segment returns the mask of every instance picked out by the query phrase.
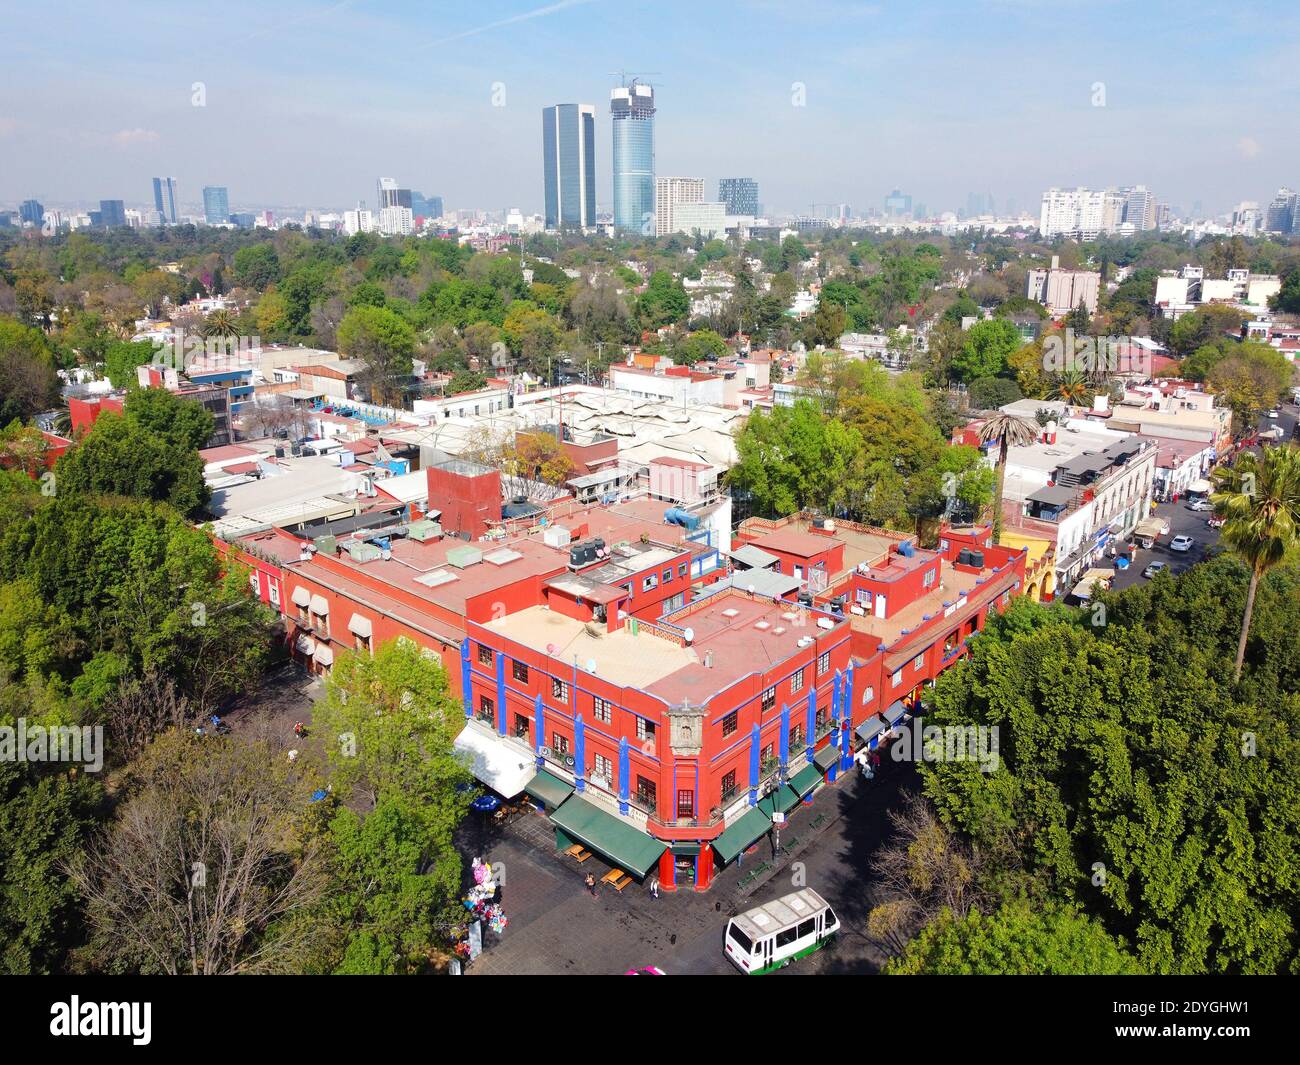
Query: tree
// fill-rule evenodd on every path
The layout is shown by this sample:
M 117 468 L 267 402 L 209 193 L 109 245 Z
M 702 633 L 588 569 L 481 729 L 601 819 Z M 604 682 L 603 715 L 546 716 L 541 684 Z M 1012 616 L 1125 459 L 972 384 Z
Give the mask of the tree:
M 330 744 L 328 750 L 336 795 L 345 801 L 353 796 L 367 812 L 375 808 L 383 794 L 405 795 L 427 807 L 427 815 L 442 826 L 455 825 L 469 800 L 456 787 L 469 781 L 469 774 L 457 759 L 451 745 L 464 723 L 462 710 L 450 694 L 446 674 L 437 658 L 406 639 L 382 644 L 372 656 L 351 653 L 337 658 L 323 698 L 315 707 L 314 719 L 324 736 L 349 736 L 349 743 Z
M 59 381 L 56 372 L 54 355 L 44 334 L 38 329 L 27 326 L 11 318 L 0 316 L 0 425 L 7 425 L 15 419 L 28 420 L 35 414 L 45 410 L 58 401 Z
M 233 274 L 236 284 L 242 287 L 262 291 L 279 279 L 281 275 L 279 258 L 270 242 L 243 247 L 235 254 L 233 262 Z
M 532 484 L 542 484 L 559 487 L 576 474 L 576 466 L 556 436 L 542 432 L 519 432 L 501 453 L 500 464 L 505 479 L 504 486 L 511 494 L 531 495 Z
M 675 363 L 691 366 L 703 359 L 714 359 L 726 356 L 729 350 L 724 339 L 716 332 L 710 329 L 704 329 L 692 333 L 681 342 L 673 351 L 673 358 Z
M 970 383 L 968 394 L 972 407 L 983 410 L 995 409 L 1023 398 L 1022 394 L 1015 382 L 1004 378 L 987 377 L 974 380 Z
M 1000 542 L 1005 476 L 1009 446 L 1027 446 L 1038 438 L 1038 428 L 1035 422 L 999 411 L 992 414 L 978 429 L 978 436 L 982 445 L 996 441 L 998 445 L 997 481 L 994 496 L 994 526 L 995 542 Z
M 961 351 L 953 358 L 952 369 L 955 376 L 968 383 L 982 377 L 1004 376 L 1008 370 L 1008 357 L 1023 345 L 1023 339 L 1015 325 L 1007 319 L 994 318 L 976 323 L 968 330 Z
M 974 909 L 959 918 L 946 909 L 910 943 L 903 956 L 892 960 L 886 970 L 891 975 L 1137 975 L 1143 971 L 1138 963 L 1098 922 L 1060 904 L 1041 905 L 1022 900 L 1004 904 L 987 916 Z
M 358 305 L 349 310 L 338 328 L 339 351 L 361 360 L 364 368 L 359 378 L 367 388 L 372 401 L 381 404 L 396 401 L 399 392 L 398 379 L 409 375 L 413 368 L 412 358 L 415 347 L 415 336 L 410 324 L 388 307 Z
M 215 422 L 213 415 L 196 400 L 183 397 L 162 388 L 151 387 L 132 391 L 123 409 L 127 420 L 158 437 L 182 452 L 195 452 L 205 447 L 212 434 Z
M 1264 449 L 1262 458 L 1253 452 L 1244 452 L 1233 466 L 1220 467 L 1213 473 L 1217 490 L 1211 497 L 1217 515 L 1226 519 L 1220 536 L 1250 569 L 1250 578 L 1235 661 L 1235 678 L 1240 681 L 1258 584 L 1263 575 L 1281 562 L 1300 539 L 1300 448 L 1285 446 Z
M 172 441 L 157 436 L 127 417 L 104 412 L 81 439 L 60 457 L 54 470 L 59 491 L 86 494 L 109 494 L 170 503 L 182 514 L 195 515 L 207 504 L 211 493 L 203 477 L 203 464 L 196 451 L 179 449 Z
M 72 878 L 85 897 L 91 933 L 90 953 L 106 971 L 204 975 L 300 972 L 319 935 L 319 927 L 299 918 L 320 902 L 329 884 L 320 846 L 307 828 L 310 798 L 317 785 L 309 774 L 263 742 L 172 732 L 157 739 L 131 769 L 135 787 L 102 839 L 70 867 Z
M 638 311 L 644 328 L 652 330 L 684 320 L 689 312 L 689 300 L 683 286 L 668 271 L 656 271 L 651 277 L 647 286 L 638 301 Z
M 107 347 L 104 357 L 104 372 L 115 389 L 124 389 L 137 382 L 136 370 L 140 366 L 152 363 L 158 351 L 157 347 L 150 341 L 129 342 L 125 341 L 115 341 Z

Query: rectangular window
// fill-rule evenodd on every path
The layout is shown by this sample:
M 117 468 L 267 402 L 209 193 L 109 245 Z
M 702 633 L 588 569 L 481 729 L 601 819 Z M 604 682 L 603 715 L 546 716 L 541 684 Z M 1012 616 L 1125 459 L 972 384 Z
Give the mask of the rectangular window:
M 355 650 L 370 653 L 371 651 L 371 642 L 369 637 L 355 635 Z
M 657 791 L 655 782 L 643 776 L 636 776 L 636 796 L 639 803 L 651 810 L 657 810 Z
M 567 703 L 569 698 L 569 687 L 567 682 L 563 681 L 558 678 L 552 677 L 551 682 L 552 698 L 558 701 Z
M 816 919 L 812 918 L 808 920 L 800 923 L 797 928 L 797 938 L 802 939 L 815 934 L 816 926 Z
M 932 569 L 926 571 L 923 577 L 923 587 L 927 589 L 934 585 L 936 576 L 936 571 Z
M 792 676 L 791 683 L 791 690 L 792 694 L 799 692 L 804 687 L 804 676 L 805 670 L 801 668 Z
M 922 653 L 915 658 L 912 663 L 914 671 L 918 672 L 923 669 L 925 664 L 924 653 Z
M 481 721 L 492 723 L 494 719 L 494 701 L 486 695 L 480 696 L 477 718 Z
M 569 750 L 569 739 L 558 732 L 553 734 L 552 748 L 555 753 L 561 755 L 567 754 Z
M 896 670 L 891 677 L 891 687 L 897 687 L 901 684 L 902 676 L 902 670 Z
M 530 719 L 525 715 L 516 713 L 514 724 L 514 737 L 527 741 L 530 734 Z
M 278 608 L 280 605 L 280 592 L 278 583 L 273 580 L 268 580 L 268 595 L 270 604 Z
M 684 577 L 687 575 L 689 563 L 681 563 L 678 567 L 678 575 Z
M 607 724 L 611 723 L 612 719 L 612 703 L 599 697 L 593 697 L 593 716 L 598 721 Z
M 819 674 L 827 672 L 830 667 L 830 652 L 826 651 L 819 656 L 817 664 L 817 671 Z
M 867 705 L 874 700 L 874 690 L 873 686 L 866 686 L 863 692 L 862 701 L 862 705 Z
M 662 575 L 662 580 L 664 584 L 672 582 L 674 578 L 673 569 L 670 567 L 663 570 Z
M 724 804 L 735 795 L 737 788 L 737 772 L 732 770 L 723 775 L 721 783 L 721 800 Z
M 613 782 L 613 766 L 610 759 L 600 754 L 594 754 L 593 776 L 602 778 L 607 781 Z
M 636 719 L 636 734 L 637 738 L 643 740 L 655 738 L 655 727 L 654 723 L 638 716 Z
M 859 588 L 855 590 L 855 596 L 856 602 L 860 605 L 870 608 L 873 596 L 871 590 Z
M 643 578 L 642 587 L 643 592 L 651 590 L 657 587 L 658 583 L 658 577 L 654 574 L 649 574 Z
M 677 793 L 677 819 L 690 819 L 694 817 L 694 792 L 691 790 L 679 790 Z
M 796 579 L 803 579 L 803 567 L 800 565 L 794 565 L 793 570 L 793 577 Z
M 521 683 L 527 683 L 529 679 L 529 670 L 528 665 L 517 660 L 512 660 L 512 675 L 514 680 Z
M 722 734 L 724 738 L 733 734 L 738 730 L 738 713 L 734 711 L 724 717 L 722 721 Z
M 766 713 L 775 707 L 776 699 L 776 688 L 774 686 L 762 692 L 761 699 L 761 712 Z
M 802 746 L 804 742 L 804 727 L 801 723 L 792 725 L 790 733 L 790 746 L 795 747 Z
M 494 654 L 492 648 L 483 644 L 479 644 L 478 649 L 478 660 L 480 664 L 490 667 L 494 665 Z

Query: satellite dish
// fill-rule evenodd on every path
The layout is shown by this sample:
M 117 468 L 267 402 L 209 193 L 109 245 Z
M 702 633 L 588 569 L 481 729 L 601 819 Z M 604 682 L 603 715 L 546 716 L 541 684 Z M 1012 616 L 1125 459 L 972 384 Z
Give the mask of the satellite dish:
M 595 674 L 597 668 L 597 664 L 595 659 L 588 659 L 586 665 L 587 672 Z
M 755 585 L 751 583 L 747 586 L 747 590 L 750 595 L 753 595 L 755 592 Z
M 694 633 L 693 628 L 688 627 L 683 630 L 684 639 L 687 644 L 693 643 L 694 639 Z

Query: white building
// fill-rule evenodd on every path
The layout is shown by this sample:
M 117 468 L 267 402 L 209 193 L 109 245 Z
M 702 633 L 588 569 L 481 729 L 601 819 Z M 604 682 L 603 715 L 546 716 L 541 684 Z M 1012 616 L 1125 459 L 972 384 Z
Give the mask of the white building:
M 672 232 L 695 234 L 711 239 L 725 236 L 726 230 L 725 204 L 720 202 L 685 202 L 676 204 L 672 210 Z
M 414 216 L 411 208 L 400 206 L 389 206 L 381 209 L 379 213 L 379 230 L 382 234 L 390 236 L 404 236 L 411 235 L 414 231 Z
M 655 236 L 663 236 L 680 230 L 675 221 L 675 208 L 678 204 L 699 203 L 703 201 L 704 193 L 704 178 L 664 176 L 655 178 Z
M 375 229 L 373 216 L 371 211 L 359 208 L 356 210 L 343 212 L 343 231 L 345 235 L 351 236 L 361 232 L 371 232 Z
M 1047 270 L 1029 270 L 1027 276 L 1027 297 L 1047 307 L 1053 316 L 1067 314 L 1082 304 L 1090 315 L 1096 313 L 1100 284 L 1100 273 L 1093 271 L 1073 271 L 1060 269 L 1058 256 L 1053 256 L 1051 268 Z

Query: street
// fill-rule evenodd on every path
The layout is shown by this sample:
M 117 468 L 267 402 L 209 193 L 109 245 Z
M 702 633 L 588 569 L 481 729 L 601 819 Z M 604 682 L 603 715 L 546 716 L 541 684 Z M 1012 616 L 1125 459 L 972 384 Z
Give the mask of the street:
M 1178 503 L 1158 504 L 1154 514 L 1169 521 L 1170 533 L 1160 537 L 1151 550 L 1137 549 L 1133 564 L 1127 570 L 1117 571 L 1111 585 L 1112 590 L 1120 590 L 1145 580 L 1140 574 L 1151 561 L 1163 561 L 1176 574 L 1204 559 L 1208 550 L 1219 542 L 1219 530 L 1210 528 L 1206 523 L 1212 512 L 1188 510 L 1186 500 L 1180 499 Z M 1289 441 L 1297 420 L 1297 407 L 1291 403 L 1279 408 L 1281 416 L 1276 420 L 1260 417 L 1257 429 L 1264 430 L 1277 425 L 1286 433 L 1282 443 Z M 1184 552 L 1171 551 L 1168 546 L 1172 538 L 1181 534 L 1191 536 L 1195 542 L 1191 550 Z

